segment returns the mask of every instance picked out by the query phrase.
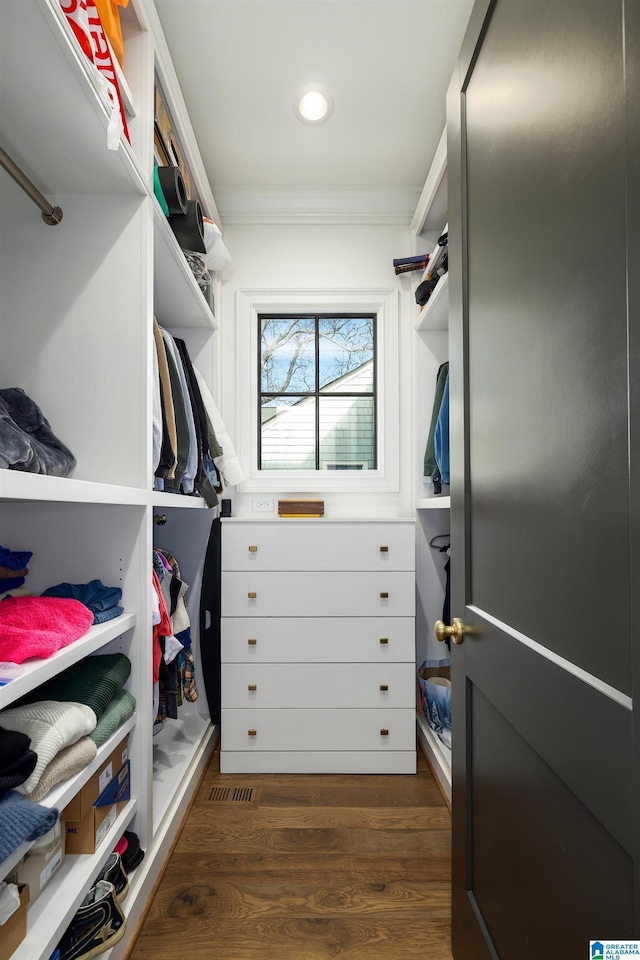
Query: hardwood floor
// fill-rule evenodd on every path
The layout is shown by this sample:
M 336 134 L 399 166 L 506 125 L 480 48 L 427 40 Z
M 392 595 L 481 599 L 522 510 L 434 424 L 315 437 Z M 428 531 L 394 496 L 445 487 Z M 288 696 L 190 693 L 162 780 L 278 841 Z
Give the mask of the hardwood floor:
M 417 776 L 355 775 L 220 775 L 215 753 L 128 960 L 335 960 L 450 960 L 450 813 L 420 753 Z M 254 802 L 210 802 L 211 791 L 224 786 L 253 786 Z

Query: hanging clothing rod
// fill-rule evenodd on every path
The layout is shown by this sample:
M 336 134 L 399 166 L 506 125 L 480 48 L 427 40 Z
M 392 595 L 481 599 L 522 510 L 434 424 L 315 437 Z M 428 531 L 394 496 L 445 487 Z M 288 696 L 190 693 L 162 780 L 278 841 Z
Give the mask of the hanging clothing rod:
M 52 206 L 3 149 L 0 146 L 0 163 L 10 175 L 42 211 L 42 218 L 44 222 L 50 225 L 57 225 L 63 219 L 63 213 L 60 207 L 56 206 Z

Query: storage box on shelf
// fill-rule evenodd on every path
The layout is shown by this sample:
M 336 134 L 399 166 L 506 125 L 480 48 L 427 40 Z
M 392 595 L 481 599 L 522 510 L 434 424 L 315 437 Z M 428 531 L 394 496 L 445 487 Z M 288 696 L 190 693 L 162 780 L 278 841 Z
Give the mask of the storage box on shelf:
M 27 910 L 29 902 L 29 884 L 20 884 L 19 889 L 20 903 L 18 909 L 7 919 L 5 923 L 0 925 L 0 960 L 7 960 L 15 955 L 15 951 L 24 940 L 26 935 L 27 917 Z
M 409 520 L 246 520 L 238 518 L 223 521 L 222 659 L 223 689 L 221 768 L 224 772 L 415 772 L 414 662 L 414 522 Z
M 0 387 L 21 386 L 34 400 L 78 461 L 72 476 L 65 478 L 0 470 L 0 523 L 3 545 L 35 551 L 27 584 L 36 592 L 61 581 L 83 583 L 95 578 L 123 588 L 124 615 L 96 628 L 46 661 L 28 661 L 18 678 L 0 689 L 0 710 L 86 655 L 121 650 L 132 660 L 129 687 L 139 706 L 125 728 L 132 740 L 131 798 L 117 815 L 97 853 L 67 857 L 28 912 L 27 935 L 13 960 L 47 960 L 100 868 L 101 860 L 133 819 L 147 856 L 137 872 L 127 901 L 128 933 L 111 951 L 112 960 L 124 954 L 163 857 L 211 749 L 212 730 L 204 695 L 195 717 L 181 724 L 182 748 L 172 750 L 172 773 L 156 791 L 152 777 L 151 615 L 150 610 L 153 513 L 168 495 L 152 493 L 151 436 L 152 320 L 155 311 L 168 328 L 180 328 L 192 358 L 210 385 L 214 368 L 212 338 L 216 323 L 153 193 L 153 74 L 160 75 L 204 211 L 220 223 L 153 3 L 134 1 L 121 11 L 125 47 L 124 76 L 130 91 L 129 142 L 122 138 L 116 151 L 107 150 L 108 106 L 57 0 L 23 0 L 0 6 L 0 80 L 5 91 L 0 129 L 3 147 L 52 203 L 62 206 L 63 218 L 58 226 L 45 226 L 35 205 L 5 173 L 0 170 L 0 213 L 2 217 L 0 277 L 3 293 L 1 325 Z M 179 551 L 189 573 L 195 612 L 209 520 L 201 501 L 174 496 L 168 514 L 193 519 Z M 44 802 L 63 809 L 117 744 L 111 739 L 87 770 L 53 789 Z M 14 866 L 30 844 L 24 844 L 14 858 Z M 197 651 L 197 612 L 192 616 Z

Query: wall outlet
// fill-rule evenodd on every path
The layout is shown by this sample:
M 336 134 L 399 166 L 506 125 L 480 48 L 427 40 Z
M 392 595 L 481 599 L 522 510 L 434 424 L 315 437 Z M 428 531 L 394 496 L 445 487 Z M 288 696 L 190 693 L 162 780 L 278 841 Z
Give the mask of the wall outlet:
M 252 508 L 254 512 L 274 512 L 274 497 L 259 497 L 252 499 Z

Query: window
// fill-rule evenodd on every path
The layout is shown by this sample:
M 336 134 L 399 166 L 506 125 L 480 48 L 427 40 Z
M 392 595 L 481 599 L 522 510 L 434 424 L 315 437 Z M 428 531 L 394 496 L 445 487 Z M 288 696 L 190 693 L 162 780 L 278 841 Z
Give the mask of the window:
M 259 349 L 258 364 L 258 469 L 262 471 L 373 470 L 377 468 L 377 409 L 376 316 L 372 314 L 261 314 L 257 316 Z
M 327 288 L 320 289 L 243 288 L 237 290 L 235 296 L 235 333 L 236 365 L 230 375 L 235 389 L 237 450 L 247 478 L 239 488 L 242 493 L 315 495 L 396 492 L 399 488 L 400 388 L 398 358 L 400 332 L 398 320 L 399 294 L 397 289 L 345 288 Z M 345 404 L 350 398 L 337 396 L 341 374 L 327 365 L 323 355 L 318 364 L 315 352 L 315 320 L 351 320 L 373 322 L 373 350 L 368 355 L 352 350 L 345 376 L 349 376 L 369 361 L 370 383 L 345 392 L 356 393 L 361 406 L 366 405 L 369 426 L 373 420 L 374 440 L 367 451 L 320 448 L 319 462 L 316 466 L 315 429 L 313 435 L 313 462 L 305 466 L 263 467 L 263 417 L 272 419 L 286 416 L 292 426 L 307 400 L 312 400 L 322 414 L 322 403 Z M 311 320 L 314 340 L 300 345 L 300 356 L 305 348 L 314 364 L 303 377 L 299 362 L 289 383 L 280 370 L 280 380 L 262 388 L 262 319 L 298 322 L 297 329 Z M 279 415 L 261 399 L 268 394 L 284 398 Z M 316 394 L 316 370 L 318 370 L 319 388 Z M 284 349 L 279 362 L 284 368 Z

